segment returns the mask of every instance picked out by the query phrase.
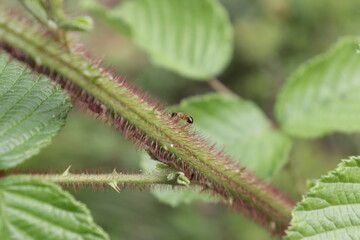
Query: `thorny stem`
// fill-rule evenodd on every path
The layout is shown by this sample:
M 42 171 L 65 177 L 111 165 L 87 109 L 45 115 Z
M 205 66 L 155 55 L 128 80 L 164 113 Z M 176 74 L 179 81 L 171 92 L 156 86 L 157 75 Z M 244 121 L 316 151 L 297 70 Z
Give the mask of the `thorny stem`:
M 236 96 L 237 95 L 220 81 L 216 78 L 211 78 L 207 80 L 207 82 L 214 90 L 218 92 Z
M 148 184 L 163 184 L 174 185 L 174 182 L 172 180 L 168 180 L 166 175 L 160 175 L 130 174 L 112 174 L 114 173 L 106 174 L 72 174 L 70 173 L 65 175 L 63 174 L 31 174 L 32 177 L 37 177 L 49 181 L 56 183 L 105 183 L 109 184 L 114 182 L 117 183 L 127 183 Z
M 82 101 L 92 111 L 101 115 L 105 121 L 111 121 L 119 130 L 123 131 L 125 136 L 152 154 L 156 159 L 165 163 L 184 173 L 189 178 L 193 179 L 206 189 L 210 190 L 226 199 L 230 206 L 260 223 L 271 232 L 282 235 L 288 224 L 291 217 L 291 211 L 294 205 L 287 197 L 266 183 L 258 179 L 244 168 L 233 162 L 229 158 L 214 147 L 210 147 L 207 142 L 192 132 L 192 130 L 172 120 L 168 112 L 160 110 L 159 105 L 153 103 L 137 93 L 122 81 L 114 81 L 114 77 L 108 72 L 104 71 L 76 52 L 69 53 L 62 45 L 45 35 L 35 26 L 17 20 L 12 16 L 8 16 L 0 12 L 0 39 L 6 43 L 0 45 L 18 59 L 25 62 L 36 69 L 40 69 L 35 64 L 44 66 L 51 71 L 42 72 L 48 74 L 55 73 L 64 80 L 63 87 L 71 93 L 75 100 Z M 27 56 L 18 55 L 19 51 L 24 52 L 33 59 L 32 63 Z M 87 99 L 95 99 L 89 105 Z
M 70 173 L 70 166 L 62 173 L 41 173 L 19 172 L 10 172 L 0 171 L 0 178 L 9 175 L 22 175 L 34 177 L 47 181 L 68 185 L 80 186 L 84 185 L 101 186 L 108 185 L 119 192 L 120 188 L 117 185 L 128 186 L 125 184 L 131 184 L 132 187 L 139 187 L 141 188 L 146 185 L 159 185 L 180 186 L 190 186 L 190 181 L 181 172 L 177 172 L 172 169 L 169 169 L 151 173 L 144 174 L 136 173 L 133 174 L 118 172 L 114 169 L 111 173 L 89 173 L 88 171 L 82 172 Z

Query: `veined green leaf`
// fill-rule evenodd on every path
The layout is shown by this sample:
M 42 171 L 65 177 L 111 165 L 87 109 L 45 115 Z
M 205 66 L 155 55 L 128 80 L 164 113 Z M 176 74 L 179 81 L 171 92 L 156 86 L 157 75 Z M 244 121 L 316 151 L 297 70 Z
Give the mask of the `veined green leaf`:
M 69 194 L 63 191 L 59 186 L 34 178 L 27 176 L 13 176 L 0 179 L 0 239 L 13 240 L 32 240 L 36 239 L 57 240 L 100 240 L 109 239 L 105 232 L 95 224 L 89 212 L 85 206 L 77 201 Z
M 233 156 L 234 159 L 239 159 L 240 163 L 244 166 L 255 172 L 261 178 L 270 179 L 286 162 L 291 146 L 291 140 L 274 127 L 259 108 L 252 102 L 228 95 L 218 94 L 210 94 L 208 95 L 186 99 L 175 109 L 192 116 L 194 120 L 194 128 L 204 134 L 208 138 L 210 142 L 216 142 L 219 148 L 224 148 L 225 152 Z
M 281 92 L 276 106 L 277 116 L 284 131 L 294 136 L 310 138 L 319 137 L 336 131 L 348 133 L 360 131 L 360 96 L 358 93 L 360 90 L 360 56 L 356 53 L 359 41 L 357 38 L 345 38 L 338 43 L 327 53 L 311 60 L 300 67 L 288 80 Z
M 337 240 L 360 239 L 360 157 L 353 157 L 348 160 L 344 160 L 335 171 L 330 172 L 328 175 L 321 178 L 293 211 L 291 225 L 287 231 L 287 235 L 284 240 Z
M 58 87 L 53 87 L 48 77 L 33 74 L 31 69 L 15 60 L 10 58 L 8 54 L 0 51 L 0 169 L 8 168 L 16 165 L 35 154 L 43 147 L 49 144 L 52 137 L 56 135 L 60 128 L 64 125 L 67 114 L 71 107 L 69 100 L 65 92 Z
M 93 11 L 105 21 L 122 32 L 124 23 L 128 26 L 131 32 L 130 36 L 137 44 L 148 52 L 155 63 L 161 66 L 172 70 L 182 75 L 192 78 L 202 80 L 212 77 L 220 73 L 226 66 L 229 61 L 232 54 L 233 44 L 233 34 L 231 25 L 227 13 L 217 0 L 212 0 L 138 0 L 126 2 L 118 7 L 111 10 L 99 10 L 100 6 L 96 4 L 93 4 L 94 0 L 85 0 L 82 5 L 88 9 Z M 103 11 L 107 11 L 106 14 L 99 13 Z

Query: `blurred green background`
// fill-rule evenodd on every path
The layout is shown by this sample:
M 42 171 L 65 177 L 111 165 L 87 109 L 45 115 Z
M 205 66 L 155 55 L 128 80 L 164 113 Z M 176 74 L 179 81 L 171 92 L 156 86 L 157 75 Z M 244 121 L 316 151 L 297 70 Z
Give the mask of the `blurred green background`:
M 273 107 L 278 92 L 289 74 L 303 62 L 311 57 L 328 49 L 342 35 L 360 35 L 360 2 L 356 0 L 339 1 L 335 0 L 255 0 L 221 0 L 230 15 L 235 32 L 235 50 L 231 63 L 219 79 L 240 96 L 255 102 L 273 119 Z M 253 223 L 220 205 L 199 202 L 174 208 L 159 202 L 148 191 L 124 190 L 119 194 L 112 191 L 97 191 L 85 189 L 77 192 L 70 190 L 77 199 L 85 203 L 91 211 L 97 223 L 105 229 L 113 239 L 134 239 L 141 240 L 164 239 L 273 239 L 269 234 Z M 140 157 L 134 146 L 102 123 L 75 107 L 70 114 L 66 125 L 50 146 L 21 166 L 25 170 L 40 169 L 64 170 L 71 164 L 73 169 L 84 170 L 103 169 L 109 171 L 113 169 L 133 171 L 139 169 Z M 104 57 L 104 64 L 110 66 L 120 75 L 125 77 L 159 100 L 169 105 L 176 104 L 185 97 L 207 93 L 213 91 L 205 82 L 191 81 L 176 74 L 154 66 L 150 62 L 147 55 L 129 40 L 119 35 L 107 26 L 95 18 L 95 29 L 90 33 L 77 34 L 78 39 L 94 57 Z M 320 176 L 335 168 L 342 158 L 359 154 L 360 134 L 349 135 L 335 134 L 318 140 L 295 140 L 288 164 L 275 177 L 273 184 L 298 201 L 306 190 L 306 181 Z M 66 1 L 70 14 L 84 14 L 77 1 Z M 120 1 L 101 1 L 111 6 Z M 16 5 L 12 0 L 5 0 L 5 4 Z

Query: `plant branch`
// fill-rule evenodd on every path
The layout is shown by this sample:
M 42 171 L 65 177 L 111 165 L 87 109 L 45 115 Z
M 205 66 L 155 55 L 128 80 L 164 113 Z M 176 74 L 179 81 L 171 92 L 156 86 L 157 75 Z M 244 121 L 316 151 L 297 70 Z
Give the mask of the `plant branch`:
M 62 174 L 31 174 L 31 177 L 36 177 L 48 181 L 55 183 L 59 183 L 65 185 L 71 185 L 79 187 L 85 184 L 90 184 L 93 186 L 99 186 L 103 187 L 105 185 L 112 187 L 115 191 L 120 192 L 119 184 L 123 187 L 130 183 L 132 187 L 136 187 L 136 186 L 141 188 L 145 185 L 167 185 L 176 186 L 174 185 L 184 186 L 183 184 L 179 184 L 175 179 L 169 179 L 167 175 L 162 174 L 154 174 L 150 175 L 144 174 L 123 174 L 115 172 L 108 174 L 72 174 L 67 172 Z
M 233 95 L 237 96 L 237 94 L 235 93 L 226 86 L 218 79 L 214 77 L 207 80 L 207 83 L 216 91 L 222 93 Z
M 167 179 L 167 175 L 160 175 L 130 174 L 113 173 L 107 174 L 72 174 L 70 173 L 65 175 L 63 174 L 31 174 L 32 177 L 37 177 L 51 182 L 58 183 L 108 183 L 106 184 L 115 183 L 126 183 L 147 184 L 162 184 L 175 185 L 174 181 Z
M 190 182 L 184 175 L 183 173 L 172 170 L 164 170 L 147 174 L 136 173 L 132 174 L 118 172 L 114 169 L 111 173 L 91 172 L 93 173 L 87 171 L 83 172 L 70 173 L 70 166 L 62 173 L 44 173 L 22 172 L 10 172 L 0 171 L 0 178 L 10 175 L 19 175 L 35 177 L 43 180 L 70 186 L 71 185 L 79 187 L 84 185 L 101 186 L 108 185 L 118 191 L 121 189 L 117 186 L 120 184 L 124 187 L 129 183 L 132 188 L 137 186 L 141 188 L 145 185 L 159 185 L 182 186 L 189 186 Z
M 14 17 L 0 13 L 0 38 L 3 42 L 0 46 L 18 59 L 25 62 L 37 71 L 48 75 L 69 92 L 75 102 L 95 113 L 103 120 L 110 123 L 123 133 L 126 138 L 136 143 L 154 158 L 173 167 L 198 183 L 204 188 L 212 191 L 228 201 L 232 208 L 236 209 L 260 223 L 270 231 L 277 234 L 282 235 L 289 222 L 294 204 L 285 196 L 268 184 L 257 178 L 217 149 L 215 146 L 211 146 L 191 130 L 189 125 L 183 125 L 171 118 L 171 114 L 165 110 L 153 100 L 145 97 L 132 88 L 122 79 L 113 76 L 77 52 L 68 52 L 65 47 L 48 36 L 34 24 L 30 25 L 24 22 L 17 21 Z

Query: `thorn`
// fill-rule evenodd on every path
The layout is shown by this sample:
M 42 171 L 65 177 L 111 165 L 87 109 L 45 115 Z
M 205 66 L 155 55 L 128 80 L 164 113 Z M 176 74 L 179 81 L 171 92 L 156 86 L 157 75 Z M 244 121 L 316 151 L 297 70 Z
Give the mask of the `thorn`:
M 116 192 L 120 193 L 120 189 L 117 184 L 118 183 L 114 181 L 107 184 L 109 185 L 109 186 L 113 188 Z
M 71 164 L 62 174 L 62 176 L 66 176 L 69 175 L 69 171 L 71 167 Z
M 117 169 L 115 167 L 112 172 L 113 175 L 117 175 L 119 173 L 115 170 Z

